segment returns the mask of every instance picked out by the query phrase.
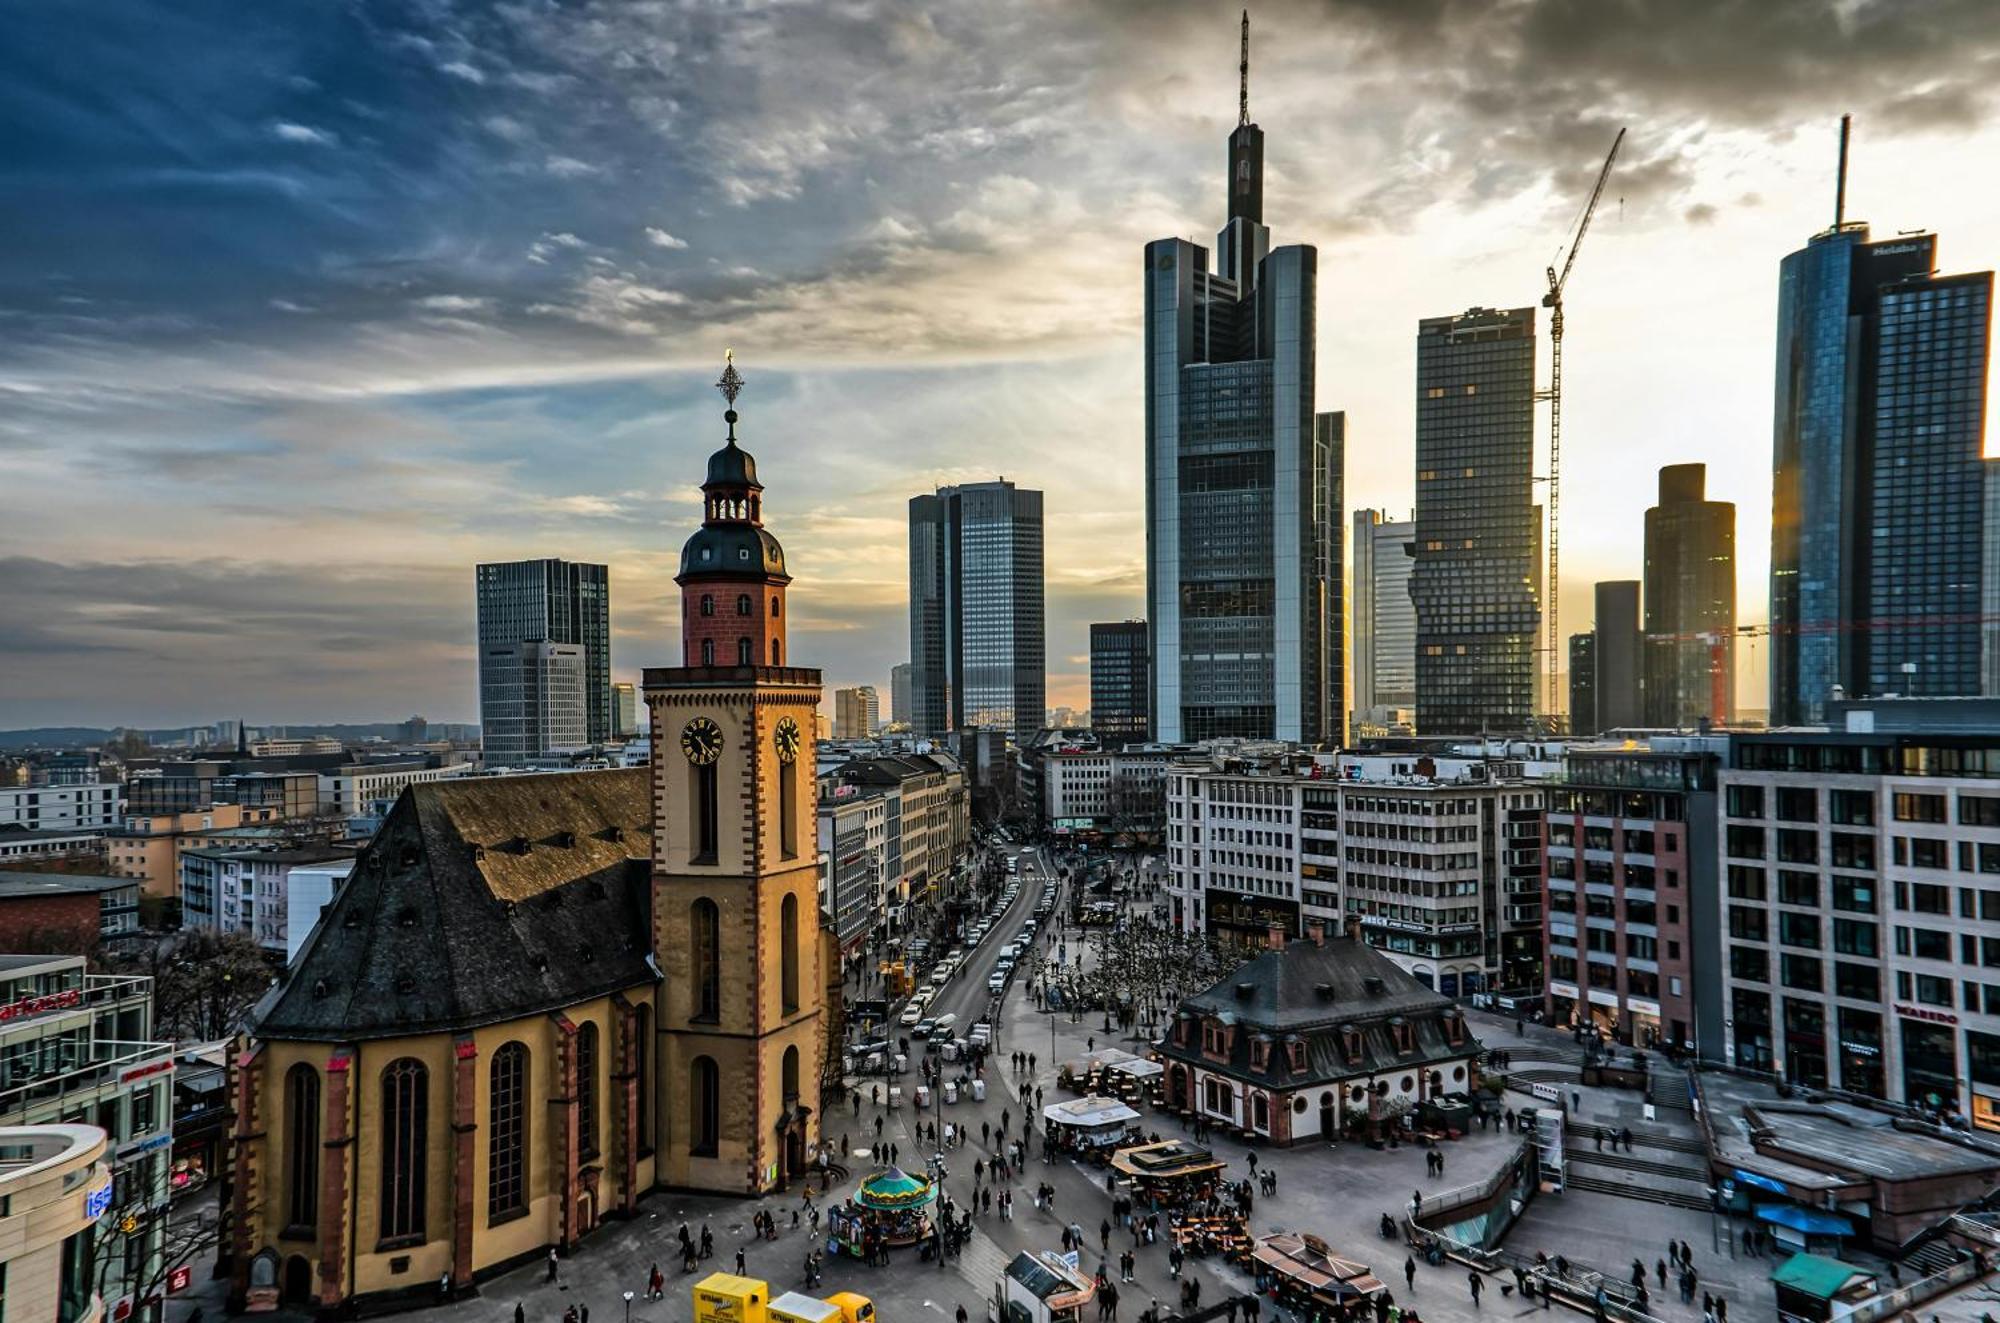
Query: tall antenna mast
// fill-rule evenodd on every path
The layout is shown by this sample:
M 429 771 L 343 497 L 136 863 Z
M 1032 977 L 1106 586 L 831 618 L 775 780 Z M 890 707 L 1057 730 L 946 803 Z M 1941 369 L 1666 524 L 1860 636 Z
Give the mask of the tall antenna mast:
M 1833 228 L 1838 231 L 1843 223 L 1848 161 L 1851 115 L 1843 114 L 1840 123 L 1839 151 L 1837 175 L 1836 208 Z
M 1247 8 L 1242 12 L 1241 27 L 1239 73 L 1240 77 L 1239 100 L 1239 126 L 1247 126 L 1250 122 L 1248 107 L 1249 35 L 1250 25 Z

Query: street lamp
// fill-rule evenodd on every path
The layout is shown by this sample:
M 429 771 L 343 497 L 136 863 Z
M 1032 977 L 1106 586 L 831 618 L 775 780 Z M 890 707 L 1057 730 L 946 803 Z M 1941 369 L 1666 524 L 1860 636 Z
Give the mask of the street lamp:
M 630 1323 L 630 1316 L 631 1304 L 634 1298 L 634 1291 L 627 1290 L 622 1293 L 625 1309 L 625 1323 Z

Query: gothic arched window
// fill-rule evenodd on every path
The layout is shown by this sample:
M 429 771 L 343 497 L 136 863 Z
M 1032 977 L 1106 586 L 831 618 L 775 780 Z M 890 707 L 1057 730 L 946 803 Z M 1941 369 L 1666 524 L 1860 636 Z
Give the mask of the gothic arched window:
M 489 1218 L 500 1217 L 526 1209 L 527 1097 L 529 1053 L 523 1044 L 512 1040 L 494 1051 L 489 1067 L 488 1135 L 489 1141 Z
M 288 1228 L 311 1230 L 317 1226 L 319 1166 L 322 1158 L 320 1131 L 320 1082 L 317 1070 L 309 1064 L 301 1063 L 287 1071 L 285 1091 Z
M 587 1159 L 599 1154 L 598 1135 L 598 1030 L 595 1022 L 586 1022 L 578 1027 L 575 1046 L 576 1084 L 579 1117 L 578 1128 L 579 1151 Z
M 379 1237 L 384 1240 L 425 1236 L 427 1208 L 428 1070 L 419 1060 L 403 1057 L 391 1063 L 382 1073 Z
M 714 1020 L 719 1018 L 720 986 L 720 952 L 719 909 L 711 899 L 700 898 L 690 906 L 690 930 L 692 989 L 691 1018 L 698 1020 Z
M 787 894 L 782 901 L 780 921 L 781 963 L 781 998 L 783 1010 L 788 1013 L 797 1011 L 799 1004 L 799 904 L 796 894 Z

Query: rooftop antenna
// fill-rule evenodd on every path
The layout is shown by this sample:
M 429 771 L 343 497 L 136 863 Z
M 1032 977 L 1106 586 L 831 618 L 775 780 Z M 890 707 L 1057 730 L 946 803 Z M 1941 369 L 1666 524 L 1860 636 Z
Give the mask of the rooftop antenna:
M 1840 123 L 1840 129 L 1834 228 L 1837 232 L 1843 225 L 1848 161 L 1851 115 L 1843 113 Z
M 1247 126 L 1250 122 L 1248 106 L 1249 34 L 1250 25 L 1247 8 L 1242 12 L 1241 25 L 1239 73 L 1240 77 L 1239 94 L 1239 126 Z

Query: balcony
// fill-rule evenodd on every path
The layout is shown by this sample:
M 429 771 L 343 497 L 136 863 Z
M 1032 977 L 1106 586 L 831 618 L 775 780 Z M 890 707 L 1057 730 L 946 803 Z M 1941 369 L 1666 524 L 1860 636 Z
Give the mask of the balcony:
M 19 1117 L 28 1109 L 50 1101 L 97 1090 L 118 1082 L 124 1073 L 142 1064 L 161 1061 L 171 1065 L 175 1045 L 165 1042 L 105 1040 L 86 1045 L 88 1059 L 57 1072 L 41 1076 L 0 1092 L 0 1116 Z

